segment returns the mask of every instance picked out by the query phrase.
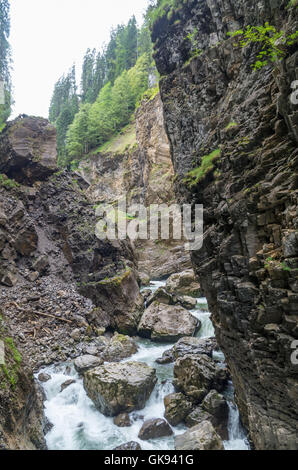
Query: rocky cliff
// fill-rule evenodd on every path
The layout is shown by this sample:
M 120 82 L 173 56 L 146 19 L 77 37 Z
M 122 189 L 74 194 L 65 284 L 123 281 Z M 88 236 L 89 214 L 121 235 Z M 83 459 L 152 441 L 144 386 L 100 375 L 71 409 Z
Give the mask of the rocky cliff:
M 42 403 L 32 375 L 42 365 L 66 360 L 84 353 L 96 337 L 107 329 L 135 332 L 143 309 L 143 299 L 140 294 L 135 273 L 136 267 L 131 245 L 127 242 L 99 241 L 95 235 L 96 218 L 94 209 L 83 193 L 84 181 L 66 172 L 58 172 L 56 166 L 56 146 L 55 129 L 45 120 L 38 118 L 21 117 L 7 125 L 0 138 L 0 318 L 0 338 L 5 349 L 5 363 L 0 365 L 0 446 L 4 448 L 40 449 L 46 447 L 42 432 L 47 424 L 43 422 Z
M 134 122 L 104 150 L 89 155 L 87 159 L 80 164 L 79 173 L 89 186 L 85 193 L 92 203 L 112 203 L 126 194 L 128 205 L 135 203 L 142 203 L 147 207 L 151 204 L 169 204 L 177 202 L 174 192 L 174 172 L 172 163 L 168 138 L 165 132 L 163 116 L 163 109 L 159 93 L 154 98 L 148 101 L 144 100 L 136 113 Z M 172 240 L 156 242 L 150 240 L 146 241 L 137 241 L 134 247 L 140 273 L 145 273 L 151 278 L 155 278 L 181 271 L 185 268 L 190 267 L 190 260 L 189 253 L 184 250 L 184 242 Z
M 297 10 L 294 2 L 282 1 L 256 0 L 186 0 L 176 9 L 158 19 L 153 28 L 152 37 L 155 44 L 155 58 L 161 77 L 160 87 L 166 126 L 176 176 L 176 190 L 180 200 L 204 204 L 205 235 L 203 249 L 192 254 L 192 260 L 210 307 L 218 341 L 226 356 L 236 390 L 236 396 L 243 420 L 257 449 L 297 449 L 297 381 L 298 367 L 291 362 L 292 344 L 298 335 L 297 320 L 298 305 L 297 170 L 298 163 L 297 138 L 298 108 L 290 101 L 291 83 L 297 79 L 298 52 L 294 46 L 290 47 L 284 60 L 256 71 L 252 68 L 259 50 L 254 43 L 243 49 L 226 33 L 251 25 L 262 25 L 267 21 L 290 34 L 297 30 Z

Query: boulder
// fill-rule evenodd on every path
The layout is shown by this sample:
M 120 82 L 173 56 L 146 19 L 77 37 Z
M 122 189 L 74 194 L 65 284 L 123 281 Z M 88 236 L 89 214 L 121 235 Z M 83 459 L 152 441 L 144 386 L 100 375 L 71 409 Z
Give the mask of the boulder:
M 124 451 L 128 451 L 135 450 L 135 451 L 142 450 L 142 449 L 139 443 L 135 442 L 136 441 L 132 441 L 127 443 L 126 443 L 113 449 L 114 450 Z
M 149 275 L 143 272 L 141 273 L 139 273 L 139 278 L 142 286 L 148 286 L 150 283 L 150 279 Z
M 222 395 L 215 390 L 211 390 L 205 398 L 202 403 L 202 409 L 208 413 L 212 416 L 212 423 L 218 433 L 224 440 L 228 440 L 228 430 L 229 408 L 227 402 L 223 395 Z
M 117 333 L 115 333 L 113 337 L 109 343 L 102 356 L 105 361 L 112 362 L 118 362 L 125 358 L 130 357 L 138 351 L 138 347 L 135 341 L 131 337 L 122 335 Z
M 218 348 L 216 338 L 207 338 L 201 339 L 203 338 L 189 337 L 184 337 L 179 340 L 174 346 L 172 350 L 174 358 L 177 359 L 186 355 L 201 355 L 203 354 L 209 356 L 211 359 L 213 351 Z
M 206 355 L 188 355 L 177 359 L 174 368 L 174 385 L 177 390 L 182 392 L 188 396 L 194 403 L 198 404 L 204 399 L 211 389 L 222 391 L 227 383 L 228 378 L 227 371 L 217 366 L 217 365 L 211 358 Z
M 186 426 L 190 428 L 191 428 L 205 421 L 210 421 L 214 427 L 215 421 L 214 423 L 214 418 L 200 406 L 199 406 L 192 410 L 190 414 L 186 416 L 185 421 Z
M 146 364 L 139 362 L 128 362 L 124 363 L 109 363 L 86 372 L 84 376 L 84 386 L 87 393 L 94 403 L 97 408 L 106 416 L 116 416 L 120 413 L 143 409 L 154 388 L 157 381 L 155 369 L 151 368 Z
M 172 348 L 168 350 L 167 350 L 163 353 L 162 357 L 157 359 L 156 360 L 155 362 L 162 365 L 172 363 L 176 360 L 175 359 L 173 353 L 173 348 Z
M 200 285 L 198 282 L 192 269 L 190 269 L 185 271 L 171 275 L 168 279 L 166 283 L 166 290 L 171 293 L 181 295 L 196 297 L 201 297 L 201 292 Z
M 142 314 L 144 310 L 144 300 L 141 294 L 134 270 L 130 268 L 120 271 L 117 275 L 98 281 L 93 281 L 91 276 L 90 281 L 85 284 L 82 291 L 83 295 L 89 297 L 100 308 L 99 312 L 108 312 L 108 318 L 104 325 L 106 327 L 110 327 L 123 334 L 132 335 L 136 334 L 138 325 Z M 100 316 L 106 316 L 106 314 L 100 314 Z M 96 313 L 94 320 L 96 322 Z M 96 326 L 104 326 L 99 324 Z
M 60 393 L 61 392 L 62 392 L 71 385 L 75 383 L 76 383 L 76 381 L 71 379 L 66 381 L 61 385 Z
M 40 373 L 38 376 L 38 380 L 41 382 L 45 383 L 49 381 L 50 379 L 51 381 L 51 376 L 48 374 L 44 373 Z
M 178 299 L 178 303 L 183 307 L 188 310 L 192 310 L 195 309 L 197 302 L 196 298 L 189 296 L 179 296 Z
M 193 406 L 191 402 L 181 393 L 175 393 L 168 395 L 164 398 L 165 412 L 165 418 L 172 426 L 176 426 L 183 421 L 190 412 Z
M 145 311 L 141 319 L 138 329 L 140 336 L 161 342 L 174 342 L 185 336 L 193 336 L 198 329 L 200 324 L 199 321 L 186 310 L 179 306 L 170 306 L 156 302 L 153 302 Z
M 166 289 L 162 287 L 160 287 L 148 298 L 146 302 L 146 306 L 148 307 L 154 302 L 156 302 L 168 305 L 174 305 L 177 303 L 176 300 L 173 295 L 166 291 Z
M 175 449 L 180 451 L 187 450 L 208 450 L 212 451 L 217 450 L 224 450 L 223 442 L 222 441 L 212 425 L 209 421 L 203 421 L 202 423 L 190 429 L 185 433 L 175 437 Z
M 42 181 L 46 179 L 57 170 L 56 128 L 47 120 L 42 118 L 32 117 L 26 117 L 22 118 L 18 118 L 8 123 L 1 136 L 0 149 L 0 173 L 4 173 L 13 179 L 21 183 L 32 184 L 37 181 Z
M 128 413 L 121 413 L 113 419 L 114 424 L 118 427 L 130 427 L 132 424 Z
M 138 435 L 139 439 L 144 440 L 154 439 L 169 436 L 171 436 L 173 433 L 172 429 L 166 421 L 162 419 L 152 419 L 147 421 L 146 421 L 143 425 Z
M 103 359 L 99 357 L 91 355 L 84 355 L 75 359 L 74 364 L 75 368 L 79 374 L 82 374 L 91 369 L 98 366 L 103 364 Z

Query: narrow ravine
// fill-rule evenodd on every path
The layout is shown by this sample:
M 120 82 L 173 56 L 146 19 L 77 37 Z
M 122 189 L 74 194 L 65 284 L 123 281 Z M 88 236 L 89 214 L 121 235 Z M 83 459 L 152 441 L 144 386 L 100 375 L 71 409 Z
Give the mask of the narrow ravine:
M 138 438 L 138 434 L 144 421 L 153 418 L 164 418 L 164 405 L 163 400 L 166 395 L 175 392 L 172 384 L 173 374 L 173 364 L 161 365 L 155 362 L 172 345 L 168 344 L 157 344 L 149 340 L 138 338 L 139 349 L 137 353 L 124 361 L 138 361 L 146 363 L 157 370 L 158 382 L 151 396 L 143 410 L 132 413 L 132 427 L 118 428 L 113 422 L 113 418 L 106 417 L 97 411 L 93 403 L 88 397 L 83 386 L 83 381 L 76 372 L 72 364 L 64 363 L 43 368 L 36 376 L 41 372 L 49 374 L 52 378 L 47 382 L 42 384 L 46 396 L 45 407 L 45 415 L 53 427 L 46 436 L 47 445 L 50 450 L 110 450 L 126 442 L 133 441 L 139 442 L 143 450 L 174 450 L 174 437 L 156 439 L 149 441 L 142 441 Z M 239 413 L 233 399 L 234 393 L 233 386 L 230 382 L 225 394 L 228 401 L 230 413 L 229 420 L 229 441 L 223 442 L 226 450 L 249 450 L 249 445 L 240 422 Z M 202 322 L 202 326 L 197 336 L 203 338 L 214 337 L 214 330 L 211 322 L 206 299 L 200 297 L 197 301 L 197 308 L 190 312 Z M 152 281 L 150 287 L 152 291 L 164 286 L 166 281 Z M 77 381 L 61 392 L 61 386 L 67 379 Z M 180 425 L 174 429 L 176 435 L 183 433 L 187 430 L 186 426 Z M 224 355 L 217 351 L 217 359 L 224 363 Z

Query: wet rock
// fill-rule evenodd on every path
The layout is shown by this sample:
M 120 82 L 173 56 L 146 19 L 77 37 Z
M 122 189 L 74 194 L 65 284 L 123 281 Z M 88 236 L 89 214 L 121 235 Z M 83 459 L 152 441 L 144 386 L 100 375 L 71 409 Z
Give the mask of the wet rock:
M 179 304 L 184 308 L 188 310 L 192 310 L 195 309 L 197 302 L 197 301 L 194 297 L 186 296 L 179 296 L 178 299 Z
M 132 424 L 128 413 L 121 413 L 113 419 L 114 424 L 118 427 L 130 427 Z
M 206 338 L 186 337 L 181 339 L 173 346 L 173 356 L 177 359 L 186 355 L 201 355 L 203 354 L 209 356 L 211 359 L 213 351 L 218 348 L 217 343 L 215 338 Z
M 162 419 L 153 419 L 146 421 L 143 425 L 139 433 L 138 437 L 143 440 L 146 440 L 159 438 L 169 436 L 171 436 L 173 433 L 172 429 L 166 421 Z
M 84 355 L 79 357 L 75 359 L 74 364 L 75 368 L 79 374 L 82 374 L 92 368 L 94 368 L 103 364 L 103 359 L 99 357 L 95 356 L 88 355 Z
M 169 349 L 164 352 L 161 358 L 156 359 L 156 361 L 155 362 L 162 365 L 171 363 L 175 361 L 175 358 L 173 354 L 173 349 Z
M 173 342 L 184 336 L 193 336 L 200 326 L 199 321 L 186 310 L 179 306 L 170 306 L 156 302 L 153 302 L 145 311 L 141 319 L 138 329 L 139 335 L 156 341 L 165 342 Z
M 214 427 L 215 422 L 214 418 L 200 406 L 192 410 L 190 414 L 185 418 L 185 423 L 187 427 L 191 428 L 205 421 L 210 421 Z
M 175 305 L 176 302 L 173 296 L 169 293 L 162 287 L 161 287 L 155 291 L 149 298 L 146 303 L 146 307 L 149 307 L 153 302 L 157 302 L 162 304 L 171 305 Z
M 71 385 L 77 382 L 75 381 L 77 380 L 71 380 L 71 379 L 66 381 L 61 385 L 61 389 L 60 392 L 62 392 Z
M 182 435 L 176 436 L 175 441 L 175 449 L 183 451 L 184 450 L 214 450 L 224 450 L 223 442 L 222 441 L 212 425 L 209 421 L 203 421 L 202 423 L 192 428 Z
M 215 390 L 211 390 L 205 398 L 202 403 L 202 409 L 208 413 L 213 417 L 212 423 L 218 433 L 224 440 L 228 440 L 228 431 L 227 426 L 228 428 L 229 408 L 227 402 L 225 398 Z
M 142 449 L 139 443 L 132 441 L 130 442 L 129 442 L 117 447 L 114 449 L 112 450 L 127 451 L 135 450 L 137 451 L 142 450 Z
M 84 376 L 84 386 L 87 393 L 94 403 L 97 408 L 106 416 L 115 416 L 123 412 L 128 412 L 143 409 L 157 381 L 156 370 L 143 363 L 137 362 L 127 362 L 125 363 L 109 363 L 103 366 L 87 371 Z
M 178 295 L 183 295 L 197 297 L 201 297 L 201 292 L 200 285 L 198 282 L 192 269 L 179 273 L 174 274 L 169 277 L 166 283 L 166 290 L 171 293 Z
M 168 395 L 164 398 L 165 412 L 165 418 L 172 426 L 176 426 L 183 421 L 184 421 L 185 417 L 189 414 L 193 406 L 191 402 L 181 393 L 176 393 Z
M 199 356 L 188 355 L 177 359 L 174 368 L 174 384 L 176 389 L 184 393 L 195 403 L 200 403 L 212 388 L 220 392 L 224 389 L 228 378 L 226 370 L 218 367 L 216 363 L 211 358 L 206 355 L 197 355 Z
M 39 381 L 44 383 L 49 381 L 50 379 L 51 381 L 51 376 L 48 374 L 44 373 L 41 373 L 38 375 L 38 379 Z
M 149 275 L 148 275 L 145 273 L 139 273 L 139 278 L 142 286 L 148 286 L 150 283 L 150 279 Z
M 113 337 L 109 343 L 102 356 L 105 361 L 112 362 L 118 362 L 125 358 L 130 357 L 138 351 L 138 347 L 135 341 L 131 337 L 119 334 L 120 333 L 115 333 Z

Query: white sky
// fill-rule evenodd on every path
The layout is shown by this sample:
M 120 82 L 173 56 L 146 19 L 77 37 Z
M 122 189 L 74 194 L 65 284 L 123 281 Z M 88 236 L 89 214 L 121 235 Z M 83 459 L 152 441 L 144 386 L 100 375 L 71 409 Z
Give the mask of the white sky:
M 13 59 L 13 69 L 12 78 L 15 104 L 12 117 L 22 113 L 39 116 L 48 117 L 48 108 L 55 83 L 62 74 L 67 72 L 74 62 L 77 66 L 77 80 L 80 78 L 82 59 L 88 47 L 98 49 L 109 40 L 109 34 L 112 27 L 122 23 L 126 23 L 134 13 L 140 25 L 149 0 L 10 0 L 11 6 L 11 28 L 10 43 L 12 47 Z

